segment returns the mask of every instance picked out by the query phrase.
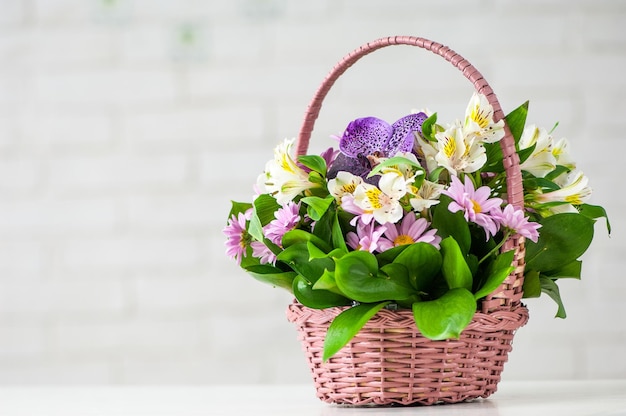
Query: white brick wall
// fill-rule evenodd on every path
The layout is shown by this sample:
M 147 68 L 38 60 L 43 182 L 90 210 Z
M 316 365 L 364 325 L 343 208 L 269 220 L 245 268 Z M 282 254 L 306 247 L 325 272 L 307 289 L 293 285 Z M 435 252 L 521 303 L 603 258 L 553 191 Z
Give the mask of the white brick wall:
M 0 383 L 268 383 L 310 382 L 295 332 L 283 315 L 291 295 L 256 282 L 225 257 L 222 233 L 230 200 L 250 200 L 251 186 L 278 141 L 297 135 L 304 109 L 320 81 L 339 58 L 364 42 L 386 35 L 415 34 L 445 43 L 471 60 L 491 82 L 507 111 L 530 98 L 532 121 L 549 127 L 560 120 L 559 134 L 570 138 L 576 159 L 591 178 L 596 201 L 610 210 L 614 232 L 610 239 L 598 225 L 596 242 L 585 257 L 584 279 L 561 284 L 569 316 L 565 321 L 551 319 L 556 309 L 548 299 L 530 300 L 531 321 L 518 334 L 505 379 L 626 377 L 626 333 L 623 271 L 626 255 L 623 184 L 621 175 L 626 87 L 626 3 L 620 1 L 540 0 L 413 1 L 329 0 L 304 2 L 246 0 L 213 2 L 198 0 L 54 0 L 0 0 L 0 363 Z M 472 89 L 455 69 L 426 52 L 401 47 L 372 54 L 352 68 L 330 93 L 316 127 L 311 150 L 318 151 L 333 144 L 327 137 L 341 132 L 348 120 L 373 113 L 393 121 L 413 107 L 437 109 L 443 119 L 460 116 Z

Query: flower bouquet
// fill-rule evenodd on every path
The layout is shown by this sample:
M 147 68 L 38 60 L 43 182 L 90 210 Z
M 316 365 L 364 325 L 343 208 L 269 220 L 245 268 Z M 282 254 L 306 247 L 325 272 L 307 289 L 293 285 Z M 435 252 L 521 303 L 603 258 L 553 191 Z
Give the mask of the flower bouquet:
M 475 92 L 462 119 L 451 123 L 440 123 L 436 113 L 418 110 L 390 124 L 374 116 L 352 120 L 338 138 L 338 150 L 332 147 L 318 155 L 293 153 L 294 140 L 286 140 L 278 146 L 257 182 L 253 202 L 233 202 L 225 230 L 227 254 L 256 279 L 292 291 L 300 315 L 291 320 L 314 320 L 315 311 L 332 311 L 319 337 L 311 360 L 313 373 L 320 382 L 319 367 L 331 366 L 335 357 L 350 344 L 365 366 L 381 359 L 355 348 L 357 338 L 373 317 L 395 312 L 410 320 L 411 330 L 389 328 L 372 330 L 379 339 L 384 331 L 393 338 L 400 331 L 428 342 L 455 341 L 468 332 L 478 311 L 514 310 L 519 318 L 508 331 L 509 336 L 527 319 L 518 298 L 547 294 L 558 304 L 556 316 L 566 317 L 557 284 L 559 278 L 581 278 L 581 256 L 592 241 L 595 219 L 607 216 L 603 208 L 587 204 L 591 193 L 587 178 L 571 159 L 567 139 L 555 139 L 554 132 L 526 123 L 528 102 L 502 118 L 484 93 Z M 437 377 L 438 387 L 433 389 L 431 380 L 420 385 L 416 361 L 399 367 L 410 367 L 411 389 L 394 385 L 381 390 L 402 392 L 402 397 L 388 400 L 358 389 L 366 384 L 357 376 L 349 375 L 350 398 L 318 392 L 322 399 L 340 403 L 428 403 L 464 400 L 490 394 L 496 386 L 487 389 L 463 388 L 453 397 L 445 393 L 445 382 L 460 377 L 444 365 L 456 356 L 448 349 Z M 483 387 L 494 384 L 489 372 L 480 374 L 473 383 Z M 500 142 L 507 136 L 513 157 L 506 155 Z M 376 378 L 382 384 L 402 373 L 394 366 L 394 376 Z M 415 355 L 415 341 L 410 341 L 409 354 Z M 390 362 L 403 361 L 397 356 L 384 359 Z M 510 348 L 510 336 L 504 346 L 504 355 Z M 483 367 L 463 363 L 461 367 Z

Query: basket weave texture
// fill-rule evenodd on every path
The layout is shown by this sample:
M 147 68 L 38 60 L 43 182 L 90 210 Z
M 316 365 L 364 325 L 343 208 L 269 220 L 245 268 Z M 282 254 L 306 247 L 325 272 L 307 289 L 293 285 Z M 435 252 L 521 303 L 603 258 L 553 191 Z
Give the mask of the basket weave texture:
M 502 370 L 512 346 L 514 331 L 528 321 L 528 310 L 521 305 L 513 310 L 502 310 L 486 314 L 477 311 L 472 321 L 457 340 L 433 341 L 422 336 L 415 325 L 411 310 L 392 311 L 383 309 L 371 319 L 350 343 L 324 364 L 322 360 L 324 340 L 329 324 L 344 308 L 331 308 L 317 311 L 294 302 L 287 310 L 288 319 L 297 325 L 299 336 L 312 373 L 318 397 L 325 402 L 352 405 L 385 405 L 398 404 L 405 405 L 445 403 L 453 403 L 487 397 L 496 391 Z
M 524 238 L 514 234 L 503 246 L 503 251 L 514 250 L 513 271 L 495 291 L 482 300 L 471 322 L 458 339 L 435 341 L 423 337 L 417 328 L 411 311 L 383 309 L 367 323 L 351 342 L 326 362 L 322 361 L 324 339 L 330 323 L 344 308 L 312 309 L 295 302 L 288 306 L 287 319 L 295 324 L 314 379 L 318 397 L 325 402 L 352 405 L 401 405 L 453 403 L 487 397 L 495 392 L 510 351 L 515 331 L 528 321 L 528 310 L 521 304 L 524 267 Z M 419 37 L 398 36 L 379 39 L 364 45 L 344 57 L 330 72 L 319 87 L 307 109 L 298 139 L 297 154 L 306 154 L 310 137 L 324 99 L 334 83 L 347 69 L 364 56 L 378 49 L 395 45 L 416 46 L 439 55 L 459 69 L 474 86 L 476 91 L 486 96 L 493 108 L 495 122 L 505 117 L 495 94 L 483 76 L 468 61 L 446 46 Z M 517 207 L 523 207 L 523 194 L 519 158 L 516 152 L 514 140 L 505 122 L 505 136 L 500 142 L 507 179 L 507 202 Z

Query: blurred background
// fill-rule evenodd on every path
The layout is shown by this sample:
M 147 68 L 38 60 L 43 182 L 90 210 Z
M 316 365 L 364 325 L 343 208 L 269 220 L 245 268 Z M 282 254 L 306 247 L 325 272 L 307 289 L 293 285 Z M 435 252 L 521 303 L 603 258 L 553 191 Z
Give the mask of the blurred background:
M 626 144 L 626 1 L 540 0 L 417 1 L 321 0 L 302 2 L 282 0 L 0 0 L 0 384 L 285 383 L 311 382 L 294 328 L 284 318 L 291 295 L 257 282 L 225 256 L 223 230 L 231 200 L 250 201 L 253 183 L 281 139 L 296 136 L 307 104 L 324 76 L 342 56 L 369 40 L 391 35 L 418 35 L 446 44 L 472 62 L 493 86 L 506 113 L 530 99 L 529 121 L 548 128 L 559 122 L 555 136 L 568 138 L 579 167 L 591 178 L 592 202 L 607 207 L 614 231 L 609 238 L 603 222 L 597 224 L 595 241 L 584 257 L 583 281 L 563 281 L 560 286 L 569 318 L 553 319 L 557 306 L 548 298 L 528 300 L 532 319 L 517 335 L 503 380 L 626 378 L 626 286 L 625 187 L 622 179 Z M 350 120 L 372 114 L 392 122 L 417 107 L 438 111 L 442 122 L 462 117 L 473 88 L 456 69 L 435 55 L 415 48 L 394 46 L 364 58 L 341 78 L 328 96 L 313 135 L 311 151 L 318 152 L 335 143 L 329 136 L 341 133 Z

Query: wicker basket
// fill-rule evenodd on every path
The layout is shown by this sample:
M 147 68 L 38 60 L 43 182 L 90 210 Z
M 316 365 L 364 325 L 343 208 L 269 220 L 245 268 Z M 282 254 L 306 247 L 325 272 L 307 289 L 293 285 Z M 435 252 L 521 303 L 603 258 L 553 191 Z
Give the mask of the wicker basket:
M 503 251 L 514 249 L 513 271 L 497 290 L 482 300 L 471 322 L 458 339 L 433 341 L 422 336 L 416 326 L 410 310 L 393 311 L 384 309 L 368 322 L 351 342 L 324 364 L 322 360 L 323 344 L 329 324 L 344 308 L 312 309 L 294 302 L 287 309 L 288 320 L 295 323 L 312 373 L 319 398 L 330 403 L 354 405 L 402 405 L 452 403 L 487 397 L 495 392 L 516 331 L 528 321 L 528 311 L 521 303 L 524 266 L 524 237 L 514 235 L 504 244 Z M 459 69 L 474 86 L 476 91 L 486 96 L 494 111 L 494 122 L 502 119 L 504 115 L 496 96 L 484 78 L 469 62 L 446 46 L 419 37 L 400 36 L 379 39 L 362 46 L 346 56 L 335 66 L 321 84 L 307 109 L 298 140 L 297 153 L 301 155 L 307 152 L 309 140 L 323 100 L 338 77 L 362 57 L 380 48 L 395 45 L 410 45 L 425 49 L 439 55 Z M 505 135 L 501 142 L 507 178 L 507 202 L 519 207 L 523 206 L 523 193 L 519 160 L 509 128 L 505 125 Z

